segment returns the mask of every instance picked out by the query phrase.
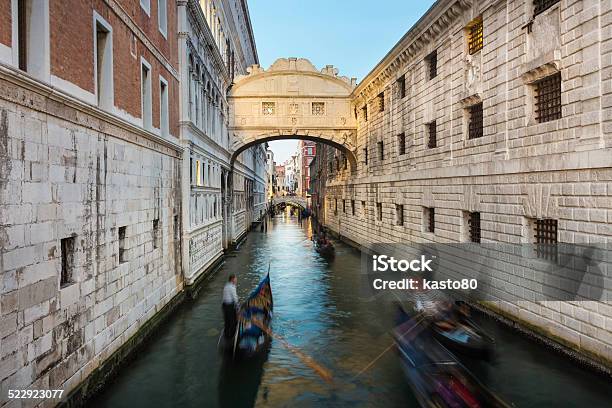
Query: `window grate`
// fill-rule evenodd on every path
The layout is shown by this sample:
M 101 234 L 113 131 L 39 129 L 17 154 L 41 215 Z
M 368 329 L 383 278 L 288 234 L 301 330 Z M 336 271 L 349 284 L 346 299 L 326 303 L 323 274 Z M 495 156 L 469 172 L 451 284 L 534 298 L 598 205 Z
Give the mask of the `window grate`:
M 351 200 L 351 212 L 354 217 L 355 215 L 355 200 Z
M 536 118 L 539 123 L 547 122 L 561 118 L 561 75 L 560 72 L 543 79 L 535 83 L 536 99 Z
M 385 109 L 384 96 L 384 92 L 382 92 L 377 96 L 378 102 L 379 112 L 383 112 Z
M 427 214 L 427 220 L 428 222 L 427 227 L 427 231 L 431 233 L 435 233 L 435 209 L 433 208 L 428 208 L 426 212 Z
M 435 121 L 428 124 L 428 148 L 435 148 L 437 145 L 437 132 L 436 123 Z
M 363 149 L 364 157 L 364 164 L 367 165 L 368 165 L 368 151 L 367 147 Z
M 561 0 L 534 0 L 533 4 L 534 6 L 534 17 L 543 12 L 552 6 L 560 1 Z
M 367 104 L 362 107 L 362 113 L 364 120 L 364 121 L 368 121 L 368 111 Z
M 73 282 L 74 264 L 75 247 L 76 239 L 75 237 L 70 237 L 61 239 L 61 266 L 60 287 L 66 286 Z
M 437 51 L 433 51 L 433 52 L 429 54 L 426 58 L 427 66 L 428 66 L 429 78 L 430 80 L 436 77 L 437 75 Z
M 343 213 L 346 213 L 346 200 L 344 199 L 343 198 L 342 203 Z
M 325 103 L 323 102 L 312 102 L 312 115 L 315 116 L 321 116 L 325 115 Z
M 402 99 L 406 96 L 405 79 L 405 75 L 402 75 L 401 77 L 397 79 L 397 84 L 399 96 L 400 99 Z
M 406 153 L 405 138 L 405 133 L 402 133 L 398 135 L 398 153 L 399 155 L 403 155 Z
M 383 161 L 384 159 L 384 146 L 383 141 L 379 141 L 381 142 L 377 142 L 378 146 L 379 158 L 380 161 Z
M 554 261 L 557 261 L 557 249 L 556 245 L 558 241 L 558 221 L 553 219 L 537 219 L 535 222 L 535 230 L 536 254 L 538 258 L 546 259 Z
M 477 19 L 469 28 L 468 45 L 470 55 L 474 54 L 479 51 L 483 48 L 483 22 L 481 18 Z
M 469 107 L 470 120 L 469 125 L 469 132 L 468 136 L 470 140 L 471 139 L 479 138 L 483 136 L 483 106 L 482 102 Z
M 396 225 L 399 226 L 403 226 L 404 224 L 404 206 L 400 204 L 396 204 Z
M 481 218 L 479 212 L 470 212 L 468 221 L 469 229 L 470 241 L 476 243 L 481 243 Z
M 275 102 L 262 102 L 262 114 L 267 116 L 268 115 L 274 115 L 275 113 Z
M 382 207 L 382 203 L 378 203 L 376 204 L 377 208 L 377 219 L 378 221 L 382 221 L 383 216 Z

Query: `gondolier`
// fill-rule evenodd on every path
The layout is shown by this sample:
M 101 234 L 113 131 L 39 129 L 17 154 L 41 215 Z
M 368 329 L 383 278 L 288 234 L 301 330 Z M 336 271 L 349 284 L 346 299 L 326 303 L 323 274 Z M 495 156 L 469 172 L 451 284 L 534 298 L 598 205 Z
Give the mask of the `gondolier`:
M 227 340 L 234 336 L 237 324 L 237 312 L 239 304 L 236 288 L 237 282 L 237 278 L 235 274 L 230 274 L 228 281 L 225 285 L 223 291 L 223 300 L 222 307 L 224 319 L 224 335 Z

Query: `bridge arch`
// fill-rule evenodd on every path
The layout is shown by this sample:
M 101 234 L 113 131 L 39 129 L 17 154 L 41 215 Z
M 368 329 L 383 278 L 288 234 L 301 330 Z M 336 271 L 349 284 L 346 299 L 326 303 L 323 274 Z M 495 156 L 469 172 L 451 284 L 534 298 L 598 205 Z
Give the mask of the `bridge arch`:
M 308 204 L 306 199 L 302 197 L 296 196 L 277 196 L 272 199 L 272 205 L 277 206 L 283 204 L 290 205 L 304 209 L 308 209 Z
M 342 151 L 346 156 L 353 170 L 356 170 L 356 120 L 353 110 L 350 96 L 356 85 L 356 80 L 338 75 L 338 70 L 330 65 L 318 71 L 307 59 L 289 58 L 282 58 L 275 61 L 266 71 L 255 64 L 248 69 L 248 74 L 236 78 L 228 97 L 231 124 L 229 131 L 234 135 L 232 147 L 232 164 L 243 151 L 256 144 L 281 139 L 303 139 L 328 144 Z

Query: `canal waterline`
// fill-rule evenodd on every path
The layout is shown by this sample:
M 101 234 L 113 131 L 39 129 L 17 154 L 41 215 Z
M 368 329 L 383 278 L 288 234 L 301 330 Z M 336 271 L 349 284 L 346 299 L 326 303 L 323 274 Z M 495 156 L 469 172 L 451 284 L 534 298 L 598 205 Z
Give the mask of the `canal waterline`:
M 252 231 L 238 251 L 229 256 L 216 275 L 206 282 L 197 299 L 184 305 L 159 330 L 152 340 L 139 351 L 139 355 L 88 405 L 98 407 L 203 406 L 207 407 L 290 406 L 418 406 L 403 376 L 396 353 L 391 349 L 364 372 L 357 375 L 393 343 L 389 333 L 395 314 L 394 306 L 386 302 L 368 302 L 360 299 L 360 255 L 358 251 L 340 242 L 336 243 L 336 257 L 328 262 L 314 251 L 310 238 L 311 230 L 307 222 L 299 224 L 297 218 L 283 215 L 274 218 L 266 232 Z M 576 366 L 574 362 L 521 336 L 490 318 L 477 316 L 481 324 L 497 339 L 497 357 L 490 363 L 465 362 L 481 379 L 508 402 L 517 406 L 606 407 L 612 399 L 612 385 L 608 379 Z M 332 371 L 336 381 L 329 385 L 277 341 L 273 341 L 269 351 L 254 359 L 238 362 L 227 361 L 217 351 L 217 340 L 223 324 L 220 305 L 222 288 L 230 272 L 238 275 L 238 293 L 242 300 L 267 272 L 270 263 L 270 272 L 275 305 L 273 327 L 275 332 Z

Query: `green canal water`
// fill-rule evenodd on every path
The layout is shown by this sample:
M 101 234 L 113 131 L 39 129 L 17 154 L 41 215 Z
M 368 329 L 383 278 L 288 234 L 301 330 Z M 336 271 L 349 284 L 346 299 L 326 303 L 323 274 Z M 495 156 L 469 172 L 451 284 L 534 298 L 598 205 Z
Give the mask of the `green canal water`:
M 360 299 L 360 255 L 357 250 L 338 242 L 334 260 L 326 261 L 313 250 L 308 223 L 300 224 L 294 216 L 278 215 L 269 225 L 267 232 L 252 231 L 238 251 L 229 256 L 217 274 L 205 283 L 197 299 L 186 303 L 166 322 L 138 354 L 87 406 L 96 407 L 320 407 L 416 407 L 417 403 L 402 372 L 396 351 L 390 349 L 365 371 L 362 371 L 393 343 L 389 334 L 395 315 L 394 306 L 387 302 L 370 302 Z M 595 374 L 541 345 L 524 338 L 491 318 L 476 316 L 481 325 L 496 338 L 496 357 L 490 362 L 465 362 L 482 381 L 509 403 L 519 407 L 612 407 L 612 382 L 607 378 Z M 328 384 L 278 341 L 273 340 L 268 352 L 250 360 L 237 363 L 222 357 L 217 351 L 218 337 L 223 324 L 220 304 L 223 286 L 230 272 L 238 275 L 238 294 L 242 300 L 266 273 L 269 261 L 275 311 L 273 331 L 333 372 L 335 382 Z

